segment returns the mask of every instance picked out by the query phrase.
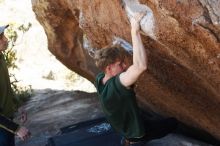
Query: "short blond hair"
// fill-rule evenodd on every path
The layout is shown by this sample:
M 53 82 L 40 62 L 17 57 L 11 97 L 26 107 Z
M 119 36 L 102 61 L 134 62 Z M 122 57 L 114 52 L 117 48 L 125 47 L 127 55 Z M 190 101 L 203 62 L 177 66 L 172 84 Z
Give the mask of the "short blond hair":
M 95 58 L 94 56 L 96 66 L 102 70 L 104 71 L 107 66 L 116 62 L 117 61 L 123 61 L 125 58 L 127 53 L 122 47 L 118 45 L 113 45 L 115 46 L 108 46 L 96 51 L 95 54 Z

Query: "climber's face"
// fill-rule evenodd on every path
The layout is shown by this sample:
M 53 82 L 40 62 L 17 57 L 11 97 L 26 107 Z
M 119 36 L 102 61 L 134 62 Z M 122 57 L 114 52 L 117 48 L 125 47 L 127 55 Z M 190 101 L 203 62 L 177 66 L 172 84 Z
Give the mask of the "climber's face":
M 116 61 L 115 63 L 108 65 L 107 69 L 109 73 L 113 76 L 114 76 L 125 71 L 127 68 L 127 67 L 124 61 Z
M 0 52 L 1 52 L 7 49 L 8 44 L 8 40 L 5 36 L 3 32 L 1 35 L 0 33 Z

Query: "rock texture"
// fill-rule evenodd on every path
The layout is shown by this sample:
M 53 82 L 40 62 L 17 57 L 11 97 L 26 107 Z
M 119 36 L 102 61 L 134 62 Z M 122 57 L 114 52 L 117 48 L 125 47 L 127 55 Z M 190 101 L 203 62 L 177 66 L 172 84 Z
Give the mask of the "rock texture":
M 185 0 L 140 0 L 140 3 L 147 6 L 152 10 L 154 19 L 154 32 L 155 38 L 145 35 L 142 36 L 145 46 L 148 51 L 149 64 L 148 69 L 141 77 L 136 84 L 136 89 L 140 103 L 146 108 L 150 108 L 167 116 L 173 116 L 177 118 L 181 121 L 192 126 L 205 130 L 220 140 L 220 40 L 220 0 L 195 0 L 191 1 Z M 115 37 L 119 37 L 131 43 L 130 28 L 124 1 L 114 0 L 109 1 L 97 0 L 90 1 L 86 0 L 32 0 L 33 8 L 37 18 L 44 28 L 48 38 L 49 50 L 64 64 L 69 68 L 90 80 L 93 81 L 99 70 L 95 66 L 92 56 L 95 47 L 99 49 L 106 45 L 111 44 Z M 138 0 L 127 0 L 130 2 L 138 3 Z

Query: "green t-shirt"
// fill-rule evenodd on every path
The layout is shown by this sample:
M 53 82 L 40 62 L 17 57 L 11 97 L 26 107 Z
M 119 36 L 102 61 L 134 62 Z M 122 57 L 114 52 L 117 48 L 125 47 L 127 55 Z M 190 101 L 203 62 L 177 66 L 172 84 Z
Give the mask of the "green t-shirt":
M 105 77 L 104 73 L 101 73 L 97 75 L 95 84 L 97 89 L 102 107 L 105 115 L 107 119 L 112 126 L 116 131 L 120 133 L 127 138 L 139 138 L 145 135 L 145 132 L 143 123 L 138 111 L 138 107 L 136 102 L 135 95 L 133 89 L 128 89 L 121 84 L 120 80 L 118 75 L 109 79 L 104 85 L 101 80 Z
M 13 117 L 14 112 L 16 111 L 16 107 L 14 102 L 15 100 L 15 98 L 13 92 L 11 88 L 9 76 L 7 66 L 4 57 L 2 53 L 0 53 L 0 113 L 7 117 Z

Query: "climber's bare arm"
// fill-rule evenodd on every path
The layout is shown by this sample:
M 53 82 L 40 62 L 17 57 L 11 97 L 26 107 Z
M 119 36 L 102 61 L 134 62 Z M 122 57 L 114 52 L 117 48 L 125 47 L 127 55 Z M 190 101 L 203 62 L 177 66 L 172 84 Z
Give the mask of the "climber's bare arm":
M 140 75 L 147 69 L 147 58 L 145 50 L 143 43 L 141 39 L 140 32 L 140 21 L 144 15 L 143 13 L 136 13 L 132 19 L 131 17 L 131 32 L 133 48 L 133 63 L 125 72 L 121 73 L 119 77 L 122 84 L 126 87 L 128 87 L 135 83 Z

